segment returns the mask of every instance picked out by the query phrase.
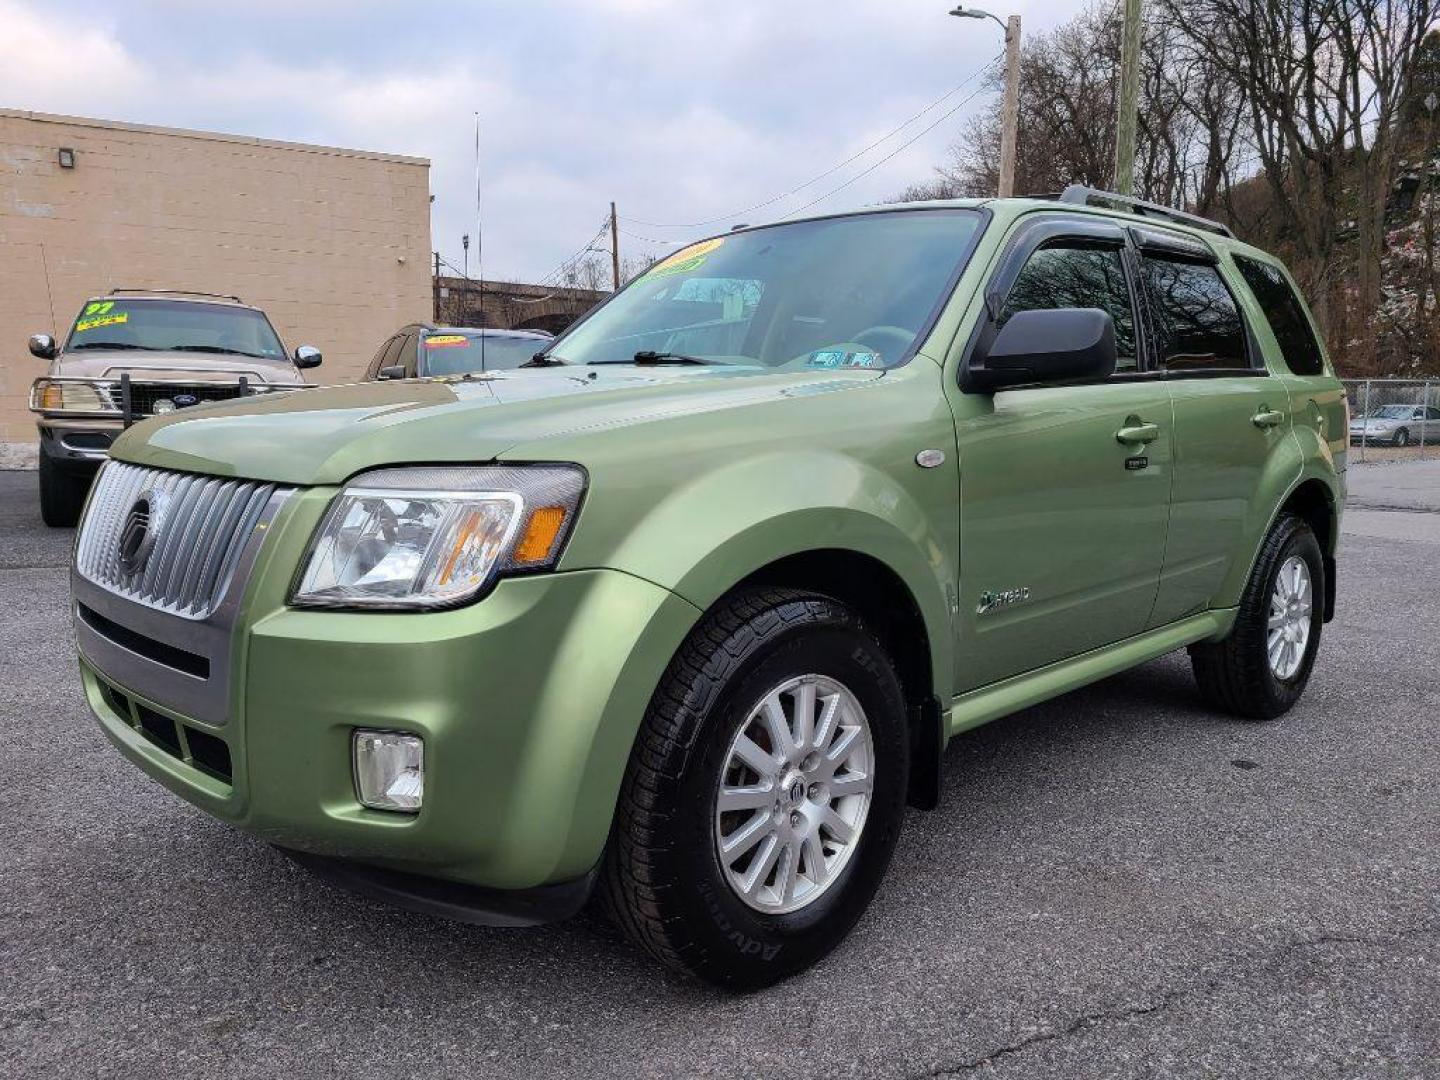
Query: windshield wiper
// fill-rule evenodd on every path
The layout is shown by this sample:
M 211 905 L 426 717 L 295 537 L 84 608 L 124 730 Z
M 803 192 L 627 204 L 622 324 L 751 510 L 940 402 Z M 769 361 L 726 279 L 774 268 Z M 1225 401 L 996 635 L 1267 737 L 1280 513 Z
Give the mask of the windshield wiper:
M 636 351 L 632 360 L 636 364 L 673 364 L 696 365 L 709 365 L 715 362 L 702 357 L 679 353 L 648 350 Z
M 81 343 L 71 346 L 69 351 L 76 351 L 90 349 L 141 350 L 145 350 L 147 346 L 126 342 L 91 341 Z
M 200 344 L 202 345 L 178 345 L 169 347 L 169 351 L 184 351 L 244 356 L 252 358 L 272 359 L 264 354 L 259 354 L 222 346 Z
M 522 368 L 535 368 L 561 366 L 565 366 L 568 362 L 561 357 L 542 351 L 534 353 L 528 361 L 518 366 Z

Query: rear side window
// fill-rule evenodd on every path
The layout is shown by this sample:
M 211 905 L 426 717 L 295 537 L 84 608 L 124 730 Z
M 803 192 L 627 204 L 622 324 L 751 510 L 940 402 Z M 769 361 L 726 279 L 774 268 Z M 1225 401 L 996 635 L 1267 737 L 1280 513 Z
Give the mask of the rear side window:
M 1293 373 L 1299 375 L 1316 375 L 1324 373 L 1323 355 L 1306 316 L 1303 304 L 1278 267 L 1252 258 L 1237 255 L 1233 259 L 1243 278 L 1255 297 L 1279 345 L 1286 364 Z
M 1156 337 L 1157 368 L 1173 372 L 1250 368 L 1244 325 L 1232 295 L 1214 265 L 1148 256 L 1143 261 L 1143 274 Z
M 1117 353 L 1117 371 L 1134 371 L 1137 366 L 1134 317 L 1122 254 L 1119 248 L 1054 245 L 1037 250 L 1028 260 L 1016 279 L 1002 309 L 999 321 L 1000 326 L 1018 311 L 1066 308 L 1098 308 L 1110 314 L 1114 323 Z

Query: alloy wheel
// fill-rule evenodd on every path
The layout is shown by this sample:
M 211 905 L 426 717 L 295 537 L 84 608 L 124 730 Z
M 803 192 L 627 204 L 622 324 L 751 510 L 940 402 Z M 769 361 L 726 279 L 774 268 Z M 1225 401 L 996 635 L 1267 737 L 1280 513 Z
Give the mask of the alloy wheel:
M 813 674 L 789 679 L 764 694 L 741 722 L 722 765 L 714 818 L 715 849 L 726 880 L 739 899 L 764 914 L 787 914 L 811 905 L 835 883 L 860 842 L 874 787 L 874 748 L 869 722 L 856 696 L 837 680 Z

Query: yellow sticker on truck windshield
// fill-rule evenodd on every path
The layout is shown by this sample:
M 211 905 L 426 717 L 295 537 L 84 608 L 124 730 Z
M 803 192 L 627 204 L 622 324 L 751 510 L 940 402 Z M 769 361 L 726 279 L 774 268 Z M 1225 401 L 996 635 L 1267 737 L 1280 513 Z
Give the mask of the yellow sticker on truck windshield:
M 688 246 L 659 262 L 647 272 L 646 277 L 656 277 L 688 272 L 696 269 L 703 264 L 711 253 L 723 245 L 724 237 L 704 241 Z
M 120 311 L 113 311 L 114 302 L 89 303 L 80 319 L 75 323 L 75 332 L 83 332 L 101 327 L 127 323 L 128 319 L 128 312 Z
M 467 345 L 468 339 L 465 335 L 438 335 L 425 338 L 426 347 L 457 347 Z

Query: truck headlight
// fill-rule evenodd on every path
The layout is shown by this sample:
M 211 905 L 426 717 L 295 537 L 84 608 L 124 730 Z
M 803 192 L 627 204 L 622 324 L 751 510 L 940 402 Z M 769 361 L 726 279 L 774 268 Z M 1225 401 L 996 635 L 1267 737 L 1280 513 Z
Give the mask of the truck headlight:
M 403 467 L 379 470 L 356 476 L 335 500 L 318 530 L 291 600 L 295 606 L 403 610 L 451 607 L 475 598 L 502 573 L 547 569 L 555 565 L 571 530 L 585 485 L 585 474 L 576 466 Z
M 29 406 L 31 411 L 96 415 L 119 415 L 118 395 L 111 383 L 80 379 L 59 379 L 39 378 L 32 384 Z

